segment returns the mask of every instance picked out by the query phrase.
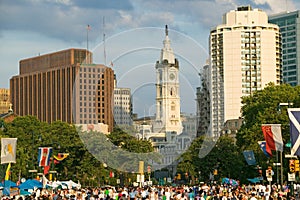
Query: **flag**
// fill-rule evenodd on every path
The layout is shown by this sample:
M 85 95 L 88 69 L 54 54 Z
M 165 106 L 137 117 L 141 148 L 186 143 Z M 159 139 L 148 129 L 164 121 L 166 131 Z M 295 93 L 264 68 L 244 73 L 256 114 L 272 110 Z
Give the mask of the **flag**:
M 16 163 L 16 148 L 17 138 L 1 138 L 1 164 L 10 163 Z
M 260 147 L 264 154 L 268 157 L 270 157 L 270 156 L 266 150 L 266 141 L 258 141 L 258 143 Z
M 69 156 L 69 153 L 58 153 L 58 154 L 56 157 L 54 154 L 53 158 L 54 156 L 54 164 L 59 164 L 60 162 L 61 161 L 62 161 Z
M 283 152 L 283 142 L 281 132 L 281 124 L 262 124 L 262 129 L 266 143 L 266 150 L 269 155 L 272 156 L 272 150 L 279 151 Z
M 256 162 L 253 150 L 246 150 L 243 152 L 244 156 L 244 157 L 248 165 L 256 165 Z
M 114 177 L 114 172 L 110 171 L 109 177 L 112 178 Z
M 111 68 L 112 67 L 114 66 L 114 65 L 112 61 L 110 63 Z
M 299 138 L 300 130 L 300 108 L 288 108 L 288 112 L 290 123 L 290 130 L 291 148 L 291 156 L 296 155 L 300 156 L 300 148 L 299 150 L 300 142 L 300 136 Z
M 9 180 L 10 173 L 11 163 L 9 163 L 6 170 L 5 176 L 5 180 Z
M 90 31 L 91 30 L 91 26 L 89 25 L 87 25 L 87 30 Z
M 44 167 L 44 171 L 43 174 L 46 175 L 48 174 L 50 169 L 50 165 Z
M 42 177 L 42 180 L 43 188 L 47 188 L 46 187 L 49 182 L 49 181 L 44 174 Z
M 50 159 L 52 151 L 52 147 L 39 147 L 38 160 L 38 162 L 39 166 L 43 166 L 44 167 L 50 165 Z

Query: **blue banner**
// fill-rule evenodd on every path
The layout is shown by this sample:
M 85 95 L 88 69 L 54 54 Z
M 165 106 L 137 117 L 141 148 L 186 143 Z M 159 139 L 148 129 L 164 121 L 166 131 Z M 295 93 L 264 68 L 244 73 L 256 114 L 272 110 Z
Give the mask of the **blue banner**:
M 253 150 L 245 150 L 243 153 L 246 161 L 248 165 L 256 165 L 256 162 Z

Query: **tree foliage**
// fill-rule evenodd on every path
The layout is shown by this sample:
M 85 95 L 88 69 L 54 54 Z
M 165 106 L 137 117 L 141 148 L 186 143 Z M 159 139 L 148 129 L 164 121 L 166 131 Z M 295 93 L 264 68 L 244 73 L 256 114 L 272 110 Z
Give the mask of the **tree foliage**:
M 178 166 L 178 172 L 185 173 L 189 174 L 190 179 L 200 178 L 200 181 L 207 181 L 211 179 L 210 175 L 213 175 L 214 171 L 218 173 L 214 175 L 214 180 L 219 180 L 225 177 L 233 178 L 245 181 L 248 175 L 256 175 L 256 170 L 252 167 L 247 165 L 242 153 L 235 144 L 234 138 L 224 135 L 219 138 L 215 145 L 209 153 L 209 154 L 202 158 L 199 157 L 199 150 L 203 144 L 204 138 L 200 137 L 193 141 L 188 151 L 184 153 L 181 157 L 181 161 Z
M 287 107 L 300 107 L 300 86 L 293 87 L 289 85 L 285 84 L 277 86 L 273 84 L 269 84 L 264 90 L 258 91 L 253 94 L 253 95 L 242 98 L 243 107 L 242 108 L 242 115 L 244 122 L 242 126 L 238 132 L 236 137 L 238 146 L 241 150 L 245 150 L 250 149 L 254 150 L 255 154 L 260 165 L 265 169 L 274 162 L 278 162 L 277 156 L 273 156 L 272 158 L 268 159 L 263 153 L 258 145 L 258 141 L 263 141 L 264 139 L 263 133 L 261 128 L 262 124 L 281 124 L 282 134 L 284 144 L 287 144 L 290 140 L 289 121 L 287 111 Z M 286 171 L 284 174 L 288 173 L 287 172 L 287 160 L 284 160 L 284 167 Z M 284 152 L 289 155 L 290 151 L 289 148 L 284 147 Z M 288 105 L 279 107 L 280 103 L 287 103 Z
M 237 135 L 237 143 L 240 148 L 243 149 L 251 148 L 260 151 L 257 142 L 264 139 L 264 137 L 261 128 L 261 124 L 281 124 L 282 128 L 283 141 L 285 143 L 289 142 L 289 122 L 288 118 L 287 111 L 288 106 L 281 106 L 279 107 L 280 103 L 289 103 L 291 107 L 299 107 L 300 93 L 300 86 L 294 87 L 286 84 L 278 86 L 274 86 L 273 84 L 268 84 L 270 85 L 263 90 L 255 92 L 253 95 L 242 98 L 242 102 L 244 106 L 242 108 L 242 115 L 244 123 L 239 131 Z
M 277 107 L 281 103 L 288 103 L 292 107 L 300 107 L 300 86 L 293 87 L 285 84 L 276 87 L 274 84 L 270 84 L 263 90 L 254 92 L 252 95 L 242 98 L 243 106 L 241 110 L 242 112 L 243 124 L 242 126 L 236 135 L 236 141 L 226 135 L 219 138 L 218 140 L 208 155 L 200 159 L 198 153 L 203 144 L 204 137 L 201 137 L 194 140 L 189 149 L 180 158 L 181 161 L 178 166 L 178 172 L 189 174 L 190 178 L 199 176 L 201 181 L 208 181 L 214 170 L 217 170 L 218 174 L 213 178 L 218 179 L 226 177 L 240 180 L 244 183 L 248 183 L 247 178 L 259 177 L 258 169 L 254 166 L 247 165 L 243 155 L 243 150 L 252 150 L 254 151 L 257 164 L 261 166 L 262 172 L 270 165 L 277 161 L 276 155 L 269 159 L 265 156 L 258 145 L 258 141 L 265 140 L 261 128 L 261 124 L 281 124 L 284 143 L 289 142 L 289 124 L 287 112 L 288 106 Z M 288 165 L 287 160 L 284 160 L 284 174 L 287 174 Z M 285 147 L 284 152 L 289 153 L 289 149 Z
M 10 123 L 5 124 L 5 130 L 1 131 L 0 132 L 1 139 L 3 137 L 18 138 L 17 145 L 16 164 L 12 164 L 11 180 L 17 181 L 19 177 L 29 178 L 37 176 L 28 172 L 30 169 L 37 169 L 41 174 L 43 171 L 42 167 L 38 167 L 38 147 L 52 147 L 53 153 L 55 156 L 59 153 L 68 153 L 69 155 L 66 159 L 56 164 L 52 162 L 50 171 L 58 171 L 56 177 L 61 180 L 69 180 L 71 179 L 75 181 L 80 180 L 84 185 L 91 184 L 96 185 L 100 183 L 108 183 L 109 177 L 109 172 L 114 170 L 115 174 L 119 173 L 117 170 L 104 165 L 104 161 L 97 159 L 93 153 L 101 148 L 104 143 L 100 141 L 97 141 L 100 137 L 111 140 L 115 145 L 119 146 L 127 151 L 138 153 L 152 152 L 153 148 L 150 142 L 138 140 L 119 129 L 115 129 L 111 134 L 106 137 L 104 134 L 97 132 L 85 132 L 80 137 L 79 133 L 81 133 L 79 129 L 73 125 L 60 121 L 56 121 L 50 124 L 44 122 L 40 122 L 36 117 L 30 116 L 26 116 L 22 117 L 17 117 Z M 1 165 L 1 176 L 4 175 L 6 165 Z M 99 153 L 105 154 L 109 159 L 112 153 L 108 151 Z M 88 151 L 88 145 L 92 145 L 93 152 Z M 89 144 L 84 142 L 84 137 L 88 138 Z M 118 160 L 118 158 L 113 159 Z

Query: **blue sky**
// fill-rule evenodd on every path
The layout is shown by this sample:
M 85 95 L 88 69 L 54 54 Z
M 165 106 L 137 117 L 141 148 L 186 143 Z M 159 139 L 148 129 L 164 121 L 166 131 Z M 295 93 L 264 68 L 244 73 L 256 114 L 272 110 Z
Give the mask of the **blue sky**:
M 9 78 L 19 73 L 19 60 L 68 48 L 87 48 L 87 33 L 86 28 L 88 24 L 92 27 L 89 33 L 89 50 L 94 51 L 94 59 L 95 63 L 112 63 L 118 78 L 118 86 L 123 87 L 130 87 L 134 93 L 135 109 L 149 114 L 153 113 L 154 97 L 153 85 L 155 81 L 154 66 L 160 55 L 160 50 L 164 36 L 164 27 L 167 23 L 170 30 L 169 34 L 174 51 L 179 59 L 181 72 L 180 76 L 182 101 L 182 112 L 192 112 L 195 107 L 195 91 L 200 82 L 198 74 L 208 57 L 207 51 L 208 47 L 207 43 L 210 29 L 221 23 L 223 14 L 241 5 L 250 5 L 254 8 L 260 8 L 269 14 L 300 9 L 300 1 L 296 0 L 180 0 L 174 1 L 166 0 L 62 0 L 0 0 L 0 46 L 1 71 L 0 88 L 9 88 Z M 104 56 L 103 32 L 105 35 L 106 62 Z M 150 102 L 144 100 L 145 95 Z

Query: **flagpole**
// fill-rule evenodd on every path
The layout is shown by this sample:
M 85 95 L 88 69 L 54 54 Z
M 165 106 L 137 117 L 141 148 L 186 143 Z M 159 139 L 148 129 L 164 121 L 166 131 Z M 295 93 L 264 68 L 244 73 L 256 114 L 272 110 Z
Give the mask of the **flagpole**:
M 105 18 L 103 15 L 103 48 L 104 60 L 104 64 L 106 67 L 106 47 L 105 44 L 106 46 L 105 41 L 105 36 L 106 38 L 105 31 Z
M 276 167 L 277 181 L 276 181 L 278 185 L 279 183 L 279 175 L 278 162 L 279 161 L 278 156 L 278 151 L 276 151 Z
M 86 54 L 86 60 L 85 58 L 86 64 L 89 62 L 88 59 L 88 55 L 89 45 L 88 41 L 89 39 L 88 35 L 89 36 L 90 25 L 87 25 L 87 39 L 86 37 L 87 41 L 87 45 Z
M 280 165 L 281 171 L 281 185 L 283 185 L 283 153 L 281 150 L 280 155 L 280 159 L 281 167 Z

